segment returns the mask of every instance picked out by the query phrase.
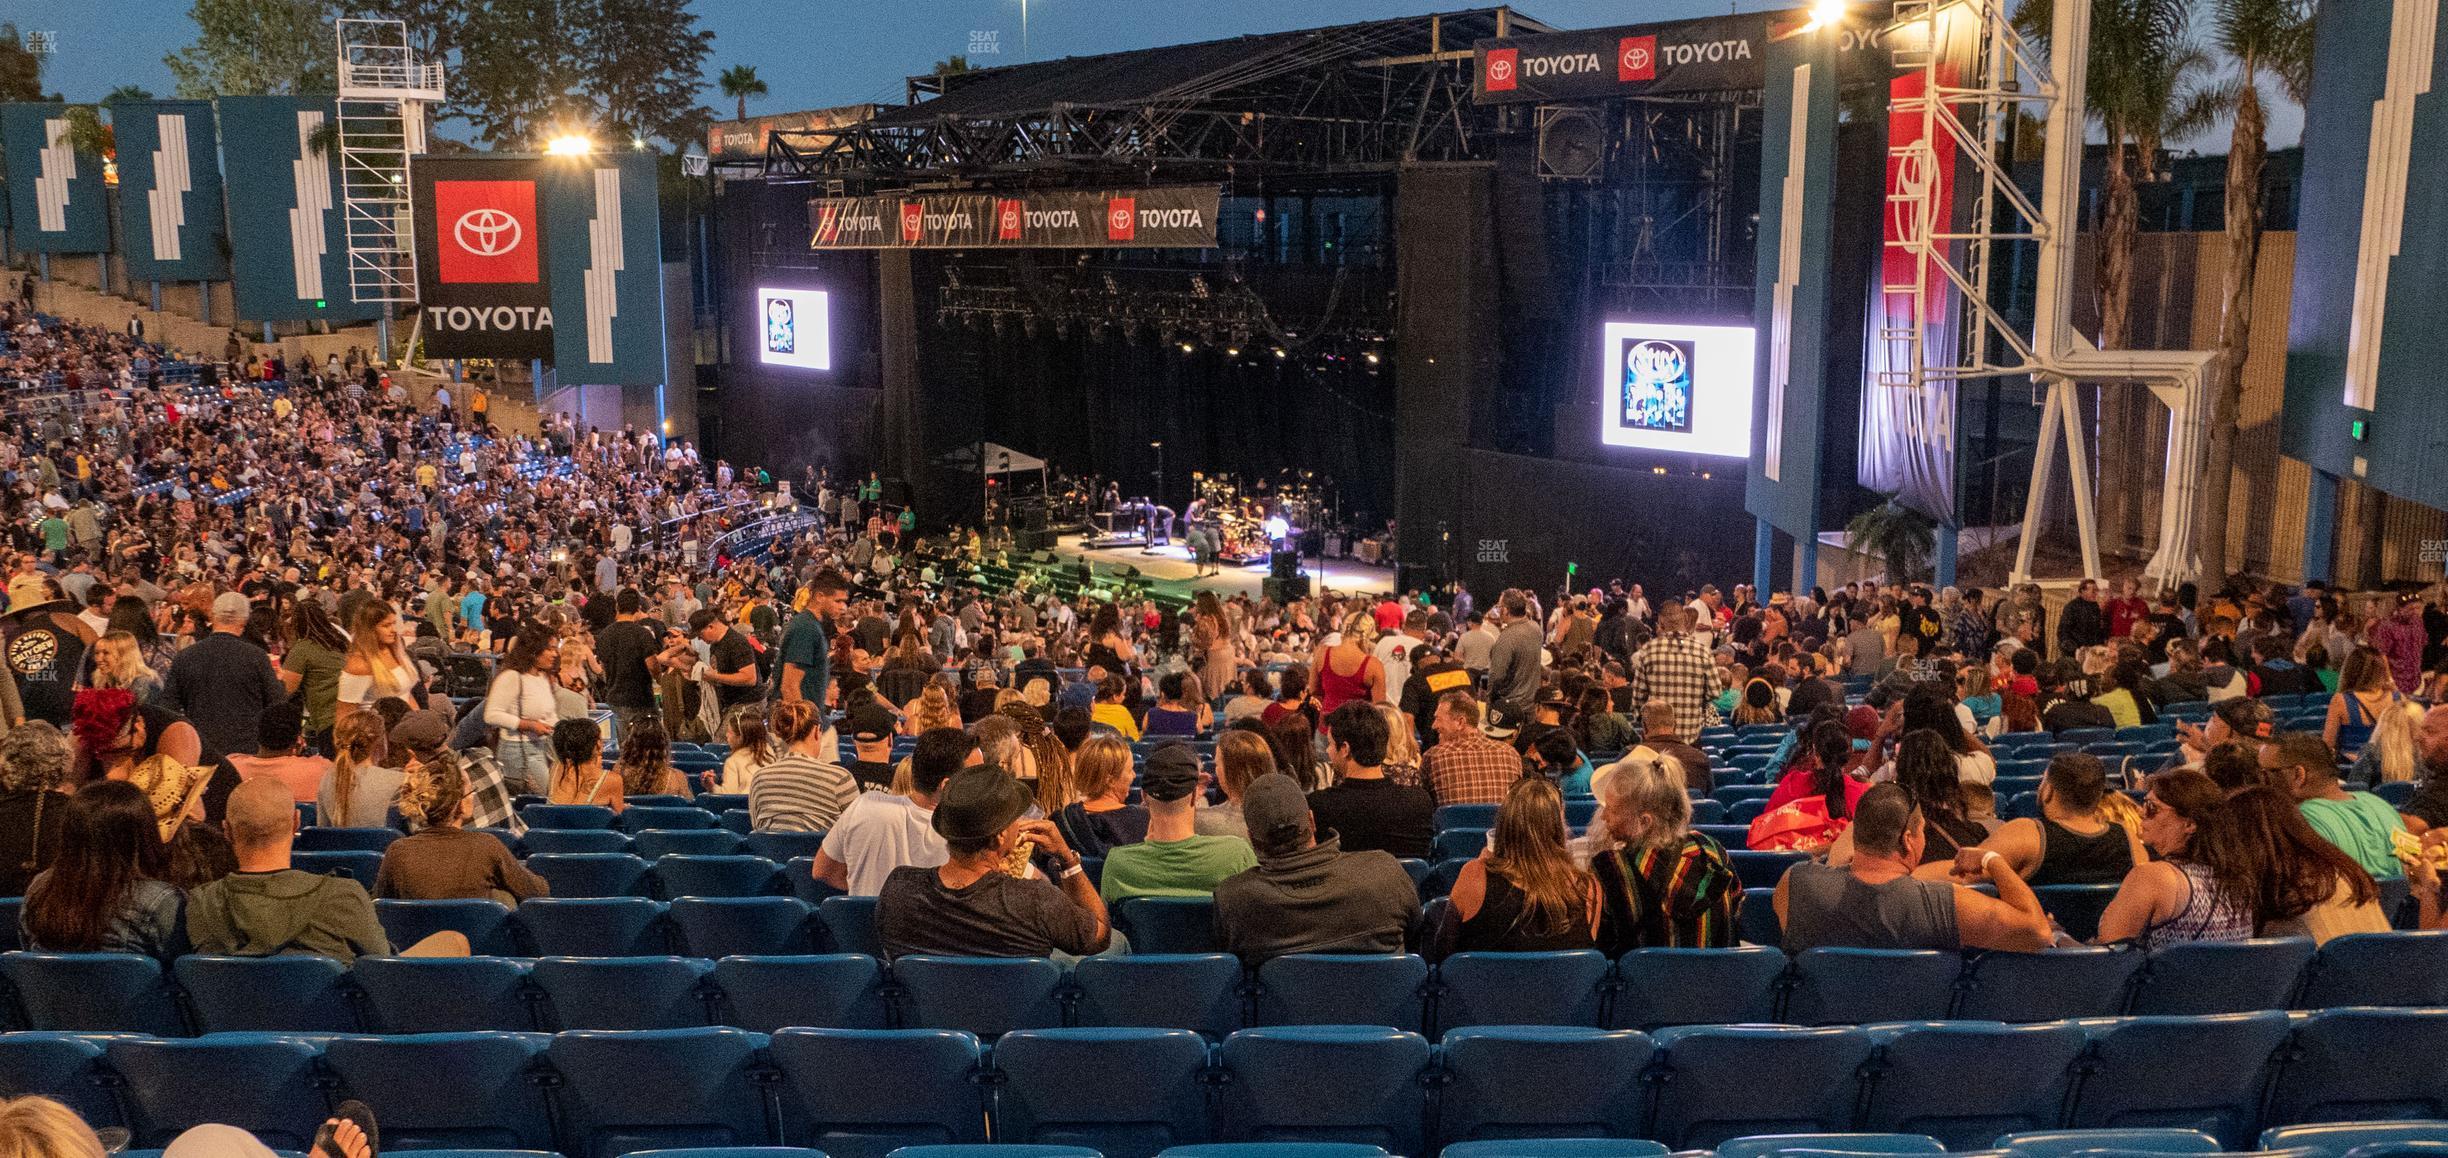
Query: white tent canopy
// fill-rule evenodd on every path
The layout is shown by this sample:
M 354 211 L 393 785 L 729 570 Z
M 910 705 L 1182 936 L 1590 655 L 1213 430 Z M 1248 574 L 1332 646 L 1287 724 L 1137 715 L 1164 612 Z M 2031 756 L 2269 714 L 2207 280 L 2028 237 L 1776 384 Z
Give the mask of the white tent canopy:
M 936 461 L 941 466 L 963 471 L 978 471 L 981 450 L 986 465 L 984 473 L 994 475 L 1040 471 L 1048 465 L 1043 459 L 1028 455 L 997 443 L 986 442 L 959 448 L 939 457 Z

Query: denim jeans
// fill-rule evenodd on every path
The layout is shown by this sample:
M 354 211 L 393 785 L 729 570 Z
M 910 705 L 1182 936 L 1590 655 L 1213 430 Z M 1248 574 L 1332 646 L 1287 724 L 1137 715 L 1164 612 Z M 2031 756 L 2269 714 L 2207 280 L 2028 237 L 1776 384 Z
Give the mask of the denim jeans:
M 549 744 L 545 738 L 505 735 L 497 747 L 497 757 L 505 787 L 513 795 L 549 795 L 551 773 Z

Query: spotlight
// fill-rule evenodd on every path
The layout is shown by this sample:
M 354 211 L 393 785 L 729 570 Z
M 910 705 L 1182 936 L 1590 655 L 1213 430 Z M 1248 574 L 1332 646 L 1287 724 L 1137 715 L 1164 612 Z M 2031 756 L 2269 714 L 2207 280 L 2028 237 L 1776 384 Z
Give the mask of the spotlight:
M 1846 0 L 1814 0 L 1810 8 L 1810 19 L 1804 30 L 1814 30 L 1842 23 L 1848 6 Z
M 1191 353 L 1195 350 L 1193 344 L 1185 341 L 1179 344 L 1179 348 L 1182 353 L 1186 355 Z
M 545 151 L 547 155 L 560 156 L 584 156 L 592 153 L 593 145 L 590 139 L 580 134 L 568 134 L 552 138 L 547 144 Z
M 1241 352 L 1239 346 L 1228 346 L 1225 351 L 1227 357 L 1239 357 Z
M 1372 351 L 1364 354 L 1365 361 L 1371 365 L 1377 365 L 1381 361 L 1379 356 L 1376 352 Z
M 1274 358 L 1281 360 L 1288 357 L 1287 351 L 1281 347 L 1277 347 L 1272 350 Z

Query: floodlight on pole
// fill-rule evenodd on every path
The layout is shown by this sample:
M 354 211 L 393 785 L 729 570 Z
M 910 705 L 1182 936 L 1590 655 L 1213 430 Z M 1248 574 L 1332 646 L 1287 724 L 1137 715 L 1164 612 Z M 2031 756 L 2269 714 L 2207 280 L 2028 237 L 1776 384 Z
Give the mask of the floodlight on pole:
M 566 134 L 549 139 L 544 152 L 552 156 L 588 156 L 593 150 L 592 140 L 581 134 Z
M 1817 0 L 1810 6 L 1810 18 L 1805 30 L 1815 30 L 1840 25 L 1844 20 L 1847 10 L 1847 0 Z

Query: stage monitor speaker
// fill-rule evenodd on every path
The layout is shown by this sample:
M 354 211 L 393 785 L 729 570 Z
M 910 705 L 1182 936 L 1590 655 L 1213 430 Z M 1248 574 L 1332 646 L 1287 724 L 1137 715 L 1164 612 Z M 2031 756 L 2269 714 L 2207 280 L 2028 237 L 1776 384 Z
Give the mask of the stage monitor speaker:
M 1570 107 L 1554 107 L 1539 109 L 1537 157 L 1539 175 L 1544 179 L 1587 180 L 1598 176 L 1604 162 L 1606 147 L 1606 131 L 1594 110 Z
M 1023 508 L 1022 531 L 1044 533 L 1047 525 L 1047 514 L 1044 504 L 1040 501 Z
M 1034 552 L 1028 559 L 1029 564 L 1041 566 L 1050 565 L 1056 563 L 1056 556 L 1049 551 L 1041 548 L 1031 548 Z
M 1141 571 L 1133 565 L 1124 564 L 1116 568 L 1112 573 L 1114 577 L 1122 579 L 1137 579 L 1141 577 Z
M 1014 546 L 1021 551 L 1040 552 L 1048 551 L 1056 545 L 1057 537 L 1054 533 L 1041 527 L 1028 529 L 1024 527 L 1013 534 Z
M 1262 590 L 1264 597 L 1280 604 L 1307 597 L 1311 592 L 1311 577 L 1303 574 L 1286 577 L 1269 576 L 1263 583 Z
M 1278 580 L 1289 580 L 1300 573 L 1302 555 L 1296 550 L 1278 548 L 1272 552 L 1270 560 L 1270 578 Z

